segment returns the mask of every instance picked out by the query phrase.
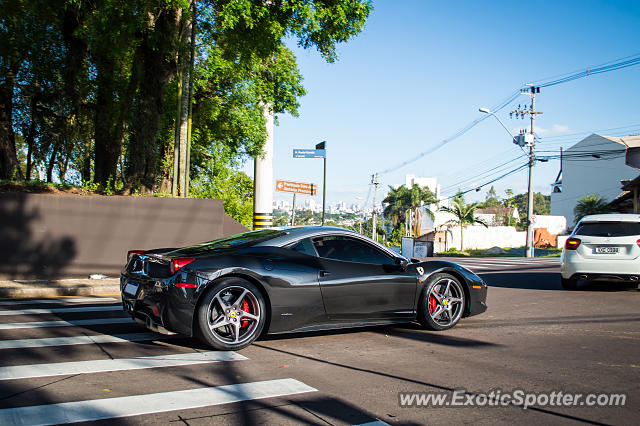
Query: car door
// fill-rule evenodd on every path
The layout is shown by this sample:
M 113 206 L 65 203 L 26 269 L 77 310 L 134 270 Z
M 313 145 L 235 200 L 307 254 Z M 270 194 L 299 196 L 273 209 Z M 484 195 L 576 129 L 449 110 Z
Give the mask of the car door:
M 350 236 L 333 235 L 312 238 L 312 242 L 318 254 L 320 266 L 319 281 L 326 312 L 330 320 L 395 319 L 412 317 L 417 281 L 416 273 L 396 264 L 396 259 L 368 242 Z

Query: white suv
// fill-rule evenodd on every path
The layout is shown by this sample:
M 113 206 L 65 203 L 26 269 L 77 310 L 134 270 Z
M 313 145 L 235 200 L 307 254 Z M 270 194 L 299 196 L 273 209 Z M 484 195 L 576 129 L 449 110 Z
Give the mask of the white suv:
M 561 258 L 561 282 L 564 289 L 576 289 L 578 280 L 593 280 L 631 282 L 637 282 L 640 278 L 640 214 L 601 214 L 586 216 L 578 223 L 570 237 L 566 241 Z

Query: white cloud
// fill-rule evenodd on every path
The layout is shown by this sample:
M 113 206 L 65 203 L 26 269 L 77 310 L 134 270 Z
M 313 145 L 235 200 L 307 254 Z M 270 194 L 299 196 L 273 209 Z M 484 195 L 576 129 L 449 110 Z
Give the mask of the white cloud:
M 535 128 L 535 132 L 540 135 L 550 136 L 551 135 L 566 133 L 570 130 L 569 126 L 557 124 L 554 124 L 550 129 L 537 126 Z

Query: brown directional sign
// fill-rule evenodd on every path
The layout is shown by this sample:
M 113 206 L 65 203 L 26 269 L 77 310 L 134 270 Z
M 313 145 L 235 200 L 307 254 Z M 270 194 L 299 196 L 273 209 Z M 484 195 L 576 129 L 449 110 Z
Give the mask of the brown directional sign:
M 301 194 L 316 195 L 317 191 L 317 186 L 311 183 L 305 183 L 289 181 L 281 180 L 276 180 L 276 191 L 283 192 L 296 193 Z

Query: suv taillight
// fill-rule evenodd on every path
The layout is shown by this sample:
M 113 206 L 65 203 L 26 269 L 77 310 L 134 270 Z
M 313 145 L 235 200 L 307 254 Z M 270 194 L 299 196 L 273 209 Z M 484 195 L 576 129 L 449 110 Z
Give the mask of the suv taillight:
M 188 264 L 195 260 L 194 258 L 175 258 L 171 260 L 170 265 L 170 274 L 172 275 L 174 274 Z
M 129 262 L 129 261 L 134 254 L 138 254 L 139 255 L 145 253 L 145 250 L 129 250 L 127 253 L 127 262 Z
M 577 238 L 568 238 L 565 243 L 564 249 L 568 250 L 576 250 L 581 243 L 581 240 Z
M 639 247 L 640 247 L 640 240 L 639 238 L 636 242 Z

